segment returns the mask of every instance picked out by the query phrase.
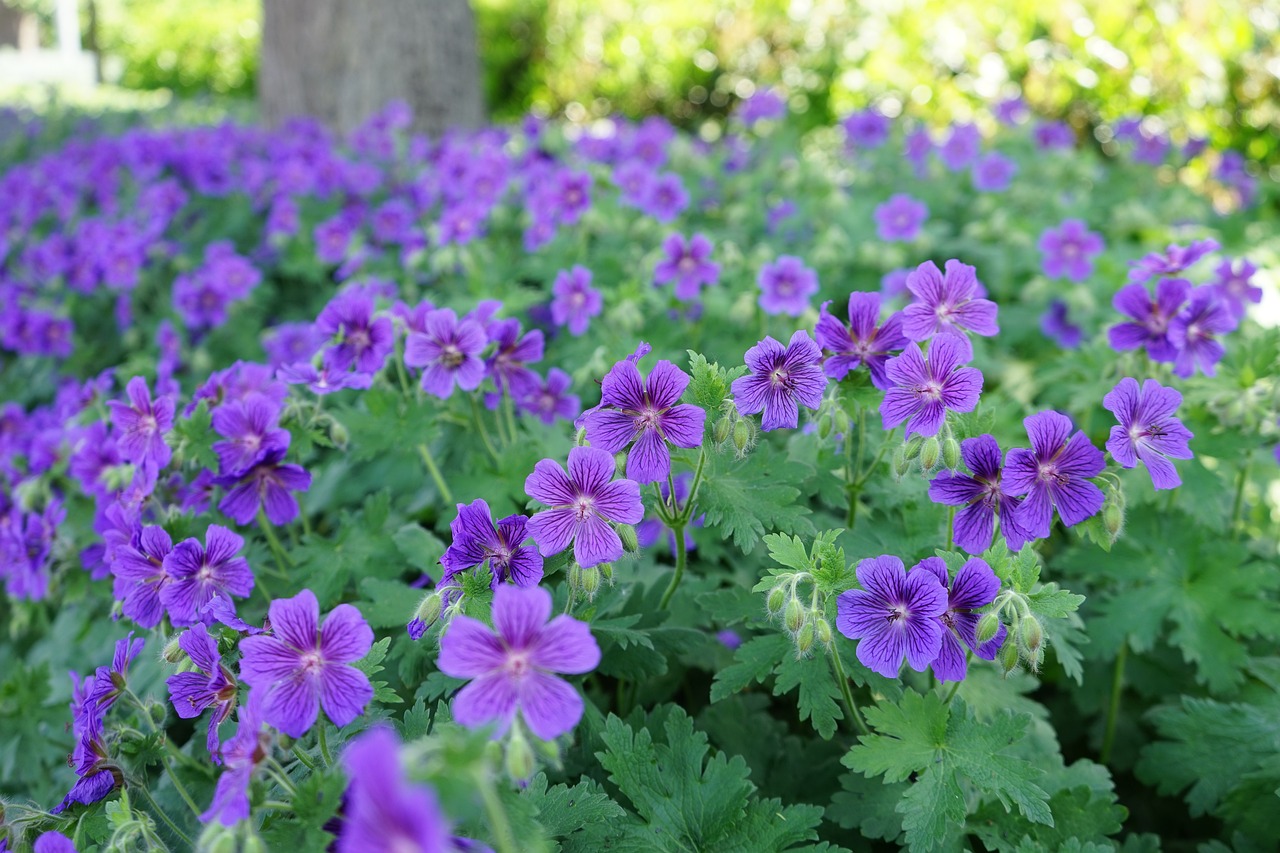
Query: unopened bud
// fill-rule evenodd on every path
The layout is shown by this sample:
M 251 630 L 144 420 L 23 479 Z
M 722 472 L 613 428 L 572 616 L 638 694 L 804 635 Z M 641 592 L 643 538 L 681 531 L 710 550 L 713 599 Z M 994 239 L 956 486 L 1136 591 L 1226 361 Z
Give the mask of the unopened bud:
M 942 444 L 942 452 L 943 464 L 947 469 L 952 470 L 957 469 L 960 463 L 961 456 L 959 443 L 953 437 L 948 437 Z
M 265 845 L 261 838 L 255 835 L 248 835 L 243 841 L 241 848 L 241 853 L 267 853 Z
M 167 715 L 167 708 L 165 704 L 158 702 L 152 702 L 147 705 L 147 712 L 152 721 L 158 726 L 162 727 Z
M 833 424 L 833 428 L 836 432 L 847 436 L 851 425 L 851 419 L 845 410 L 841 408 L 837 408 L 832 412 Z
M 575 446 L 584 446 L 586 443 L 586 432 L 585 428 L 580 428 L 576 431 L 574 442 Z
M 797 598 L 793 597 L 787 604 L 784 617 L 784 623 L 787 630 L 793 634 L 799 631 L 805 622 L 806 611 Z
M 795 643 L 797 651 L 802 656 L 808 654 L 813 646 L 815 638 L 815 629 L 813 621 L 806 621 L 801 627 L 795 638 Z
M 733 444 L 739 453 L 745 452 L 749 444 L 751 435 L 749 425 L 745 419 L 739 419 L 734 425 L 732 433 Z
M 611 584 L 613 581 L 614 572 L 612 563 L 605 563 L 599 567 L 602 578 Z
M 215 821 L 208 826 L 198 839 L 196 845 L 197 853 L 237 853 L 238 843 L 234 831 L 222 825 L 220 821 Z
M 786 590 L 781 586 L 776 586 L 768 595 L 766 602 L 766 608 L 770 615 L 776 615 L 781 612 L 786 602 Z
M 904 477 L 910 469 L 910 459 L 908 458 L 906 445 L 899 445 L 895 451 L 893 457 L 893 467 L 895 474 L 898 478 Z
M 182 634 L 171 637 L 166 643 L 162 652 L 162 658 L 167 662 L 171 664 L 178 664 L 188 657 L 186 652 L 182 649 L 179 642 Z
M 515 781 L 525 781 L 531 778 L 536 768 L 535 757 L 532 748 L 524 734 L 522 726 L 516 726 L 507 744 L 505 754 L 505 768 L 508 775 Z
M 594 598 L 599 589 L 601 580 L 600 571 L 596 566 L 581 569 L 581 589 L 590 601 Z
M 825 648 L 831 645 L 833 638 L 832 630 L 830 625 L 825 618 L 819 617 L 815 620 L 816 635 L 818 640 Z
M 727 416 L 719 419 L 715 424 L 713 428 L 713 434 L 714 438 L 717 443 L 723 443 L 729 439 L 733 429 L 733 421 Z
M 569 564 L 566 574 L 567 578 L 567 582 L 571 590 L 577 590 L 581 588 L 582 582 L 582 568 L 575 562 Z
M 1019 658 L 1017 647 L 1011 638 L 1003 644 L 997 655 L 997 659 L 1000 664 L 1005 675 L 1009 675 L 1017 666 Z
M 638 553 L 639 549 L 638 537 L 635 529 L 632 525 L 626 524 L 619 524 L 617 527 L 617 533 L 624 549 L 628 553 Z
M 980 618 L 977 627 L 977 640 L 980 645 L 990 641 L 998 634 L 1000 626 L 1000 621 L 998 615 L 993 611 L 985 614 Z
M 442 596 L 437 592 L 431 592 L 422 599 L 414 615 L 414 619 L 421 623 L 423 632 L 440 617 L 443 605 Z M 410 628 L 410 634 L 414 634 L 414 628 Z M 413 639 L 420 639 L 420 634 Z
M 1019 631 L 1022 644 L 1033 657 L 1043 644 L 1043 629 L 1038 620 L 1032 615 L 1028 615 L 1022 618 Z
M 941 454 L 940 443 L 936 437 L 930 437 L 923 442 L 920 452 L 920 460 L 922 468 L 925 472 L 932 471 L 937 464 Z
M 905 444 L 905 454 L 907 459 L 914 459 L 919 456 L 924 439 L 921 435 L 915 434 L 910 437 Z
M 329 430 L 329 436 L 335 447 L 339 449 L 345 449 L 348 445 L 350 438 L 350 434 L 347 428 L 340 422 L 335 420 L 331 422 Z
M 817 430 L 819 438 L 824 440 L 830 436 L 833 428 L 833 419 L 829 413 L 820 417 L 818 420 Z
M 1109 501 L 1104 507 L 1102 516 L 1104 526 L 1113 541 L 1118 537 L 1123 527 L 1124 519 L 1124 511 L 1121 506 L 1117 503 Z

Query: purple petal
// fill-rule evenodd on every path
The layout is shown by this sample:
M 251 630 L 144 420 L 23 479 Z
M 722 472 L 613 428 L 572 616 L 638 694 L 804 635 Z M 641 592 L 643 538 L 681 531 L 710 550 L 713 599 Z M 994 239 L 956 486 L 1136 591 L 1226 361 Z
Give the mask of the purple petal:
M 301 737 L 314 725 L 319 713 L 321 685 L 313 678 L 300 675 L 276 683 L 267 693 L 264 706 L 266 722 L 293 738 Z
M 623 553 L 622 543 L 618 535 L 610 525 L 596 514 L 590 514 L 579 524 L 574 544 L 574 555 L 579 565 L 586 568 L 620 559 Z
M 349 604 L 339 604 L 327 615 L 320 632 L 320 649 L 325 661 L 335 663 L 349 663 L 363 658 L 371 649 L 374 637 L 373 632 L 357 608 Z
M 291 647 L 276 637 L 256 636 L 243 639 L 239 644 L 243 655 L 239 665 L 241 679 L 252 686 L 259 687 L 268 687 L 275 682 L 288 678 L 302 667 L 301 656 L 298 650 Z
M 373 698 L 374 690 L 367 676 L 353 667 L 342 664 L 325 666 L 320 674 L 321 692 L 320 700 L 326 715 L 336 726 L 341 727 L 346 725 L 362 714 L 365 708 Z
M 637 524 L 644 519 L 644 510 L 638 482 L 627 479 L 619 479 L 610 483 L 598 491 L 594 497 L 595 508 L 604 518 L 618 523 Z
M 584 706 L 583 699 L 573 687 L 561 678 L 534 670 L 519 682 L 519 702 L 521 714 L 532 733 L 540 739 L 550 741 L 572 730 L 582 717 Z
M 528 531 L 533 538 L 541 555 L 547 557 L 560 553 L 568 547 L 576 532 L 578 524 L 576 510 L 565 507 L 557 509 L 545 510 L 537 513 L 528 521 Z
M 594 670 L 599 663 L 601 655 L 599 648 L 586 623 L 565 615 L 560 615 L 544 626 L 532 646 L 530 663 L 539 668 L 558 673 L 581 674 Z
M 552 604 L 550 592 L 540 587 L 517 587 L 503 584 L 495 591 L 492 610 L 494 626 L 505 645 L 512 649 L 527 649 L 532 645 L 549 617 Z
M 626 470 L 627 478 L 641 484 L 663 481 L 671 471 L 671 461 L 670 452 L 665 442 L 655 429 L 643 429 L 628 456 Z
M 317 599 L 311 590 L 303 589 L 299 594 L 289 599 L 276 599 L 269 605 L 269 616 L 276 636 L 298 649 L 305 650 L 317 648 L 317 633 L 319 622 L 319 612 Z
M 506 660 L 506 653 L 501 642 L 490 628 L 478 620 L 462 615 L 454 617 L 441 638 L 439 657 L 437 663 L 438 668 L 447 675 L 457 678 L 474 678 L 502 667 Z
M 451 705 L 454 721 L 468 728 L 476 728 L 495 721 L 499 724 L 494 736 L 499 736 L 507 730 L 515 713 L 517 698 L 516 688 L 511 678 L 504 672 L 494 672 L 477 678 L 462 688 L 455 696 Z

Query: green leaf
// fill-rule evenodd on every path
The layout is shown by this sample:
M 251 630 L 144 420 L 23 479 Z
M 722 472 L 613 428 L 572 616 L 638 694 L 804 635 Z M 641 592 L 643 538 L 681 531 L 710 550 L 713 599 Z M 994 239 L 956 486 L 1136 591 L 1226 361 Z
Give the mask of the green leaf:
M 539 772 L 525 787 L 520 796 L 530 801 L 537 810 L 537 821 L 551 838 L 562 839 L 589 826 L 626 817 L 626 811 L 610 798 L 600 785 L 593 780 L 585 778 L 572 788 L 562 783 L 548 789 L 548 781 L 545 774 Z
M 733 539 L 734 544 L 744 552 L 750 552 L 768 531 L 807 535 L 813 532 L 808 509 L 798 498 L 803 494 L 808 468 L 770 453 L 758 452 L 748 456 L 736 466 L 728 463 L 725 455 L 714 456 L 708 465 L 715 468 L 700 487 L 697 504 L 706 514 L 706 525 Z
M 717 363 L 709 363 L 702 354 L 689 349 L 691 381 L 684 396 L 687 400 L 709 412 L 708 424 L 712 423 L 729 393 L 732 380 L 746 373 L 746 365 L 741 365 L 729 372 Z
M 445 549 L 445 545 L 439 538 L 419 525 L 410 523 L 400 527 L 395 533 L 392 538 L 399 553 L 411 567 L 433 574 Z
M 166 437 L 167 442 L 182 454 L 184 462 L 194 462 L 196 468 L 218 469 L 218 459 L 211 446 L 218 437 L 211 427 L 211 416 L 206 399 L 201 399 L 190 416 L 177 420 L 172 430 Z
M 770 633 L 746 641 L 735 653 L 735 663 L 718 672 L 712 684 L 710 698 L 713 703 L 742 690 L 753 683 L 762 683 L 773 671 L 778 662 L 792 653 L 792 642 L 785 636 L 778 633 Z
M 763 537 L 770 556 L 779 565 L 803 572 L 810 570 L 812 564 L 804 542 L 800 537 L 783 534 L 773 533 Z
M 831 805 L 827 808 L 827 817 L 846 829 L 857 828 L 864 837 L 892 842 L 902 834 L 902 819 L 894 809 L 910 786 L 904 782 L 889 783 L 873 777 L 869 778 L 859 773 L 845 773 L 840 778 L 842 790 L 834 794 Z
M 929 766 L 940 751 L 945 748 L 949 709 L 935 693 L 923 694 L 908 690 L 897 704 L 882 702 L 863 710 L 866 721 L 877 733 L 859 738 L 860 745 L 853 746 L 841 763 L 870 777 L 883 775 L 887 783 L 905 781 L 914 773 Z
M 785 654 L 777 668 L 773 694 L 782 695 L 798 687 L 798 704 L 799 716 L 802 721 L 807 719 L 824 739 L 830 739 L 834 734 L 839 720 L 843 719 L 844 714 L 840 705 L 841 693 L 826 655 L 815 654 L 797 659 L 794 654 Z
M 361 591 L 368 599 L 355 603 L 370 626 L 376 629 L 398 627 L 402 627 L 411 620 L 423 592 L 399 581 L 365 578 L 360 584 Z

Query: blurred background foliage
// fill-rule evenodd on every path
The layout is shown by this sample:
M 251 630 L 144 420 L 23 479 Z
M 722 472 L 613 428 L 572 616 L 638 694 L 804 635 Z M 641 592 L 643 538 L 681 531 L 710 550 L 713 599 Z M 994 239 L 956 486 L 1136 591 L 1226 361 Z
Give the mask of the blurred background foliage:
M 888 113 L 907 112 L 940 122 L 973 116 L 985 102 L 1021 92 L 1035 113 L 1087 128 L 1102 120 L 1134 115 L 1158 116 L 1178 137 L 1200 135 L 1280 170 L 1280 4 L 1267 0 L 1080 0 L 1056 3 L 999 0 L 474 0 L 488 102 L 495 120 L 513 119 L 530 109 L 579 121 L 616 113 L 633 117 L 659 113 L 692 130 L 722 118 L 759 85 L 785 91 L 802 125 L 825 124 L 872 102 Z M 178 95 L 253 96 L 260 32 L 260 0 L 95 0 L 96 40 L 120 86 L 137 90 L 167 89 Z M 52 0 L 8 0 L 50 15 Z

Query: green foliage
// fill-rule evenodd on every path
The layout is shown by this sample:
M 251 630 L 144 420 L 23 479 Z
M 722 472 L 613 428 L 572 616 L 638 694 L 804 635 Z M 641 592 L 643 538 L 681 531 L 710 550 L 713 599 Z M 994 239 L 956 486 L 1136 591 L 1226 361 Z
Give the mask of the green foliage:
M 809 535 L 813 529 L 807 510 L 797 502 L 809 472 L 802 465 L 771 454 L 755 453 L 736 463 L 726 454 L 717 455 L 708 460 L 706 480 L 699 491 L 698 506 L 705 511 L 707 527 L 718 528 L 724 537 L 731 537 L 735 545 L 744 552 L 750 552 L 768 530 Z
M 608 717 L 601 738 L 606 750 L 596 754 L 609 777 L 635 810 L 635 816 L 610 826 L 610 837 L 616 840 L 614 849 L 628 850 L 679 851 L 687 850 L 720 851 L 751 849 L 786 851 L 816 838 L 814 831 L 823 811 L 813 806 L 784 806 L 777 800 L 758 800 L 745 762 L 739 757 L 727 758 L 722 752 L 710 756 L 706 734 L 695 730 L 691 720 L 680 707 L 672 707 L 665 720 L 663 740 L 655 741 L 651 728 L 634 729 L 615 716 Z

